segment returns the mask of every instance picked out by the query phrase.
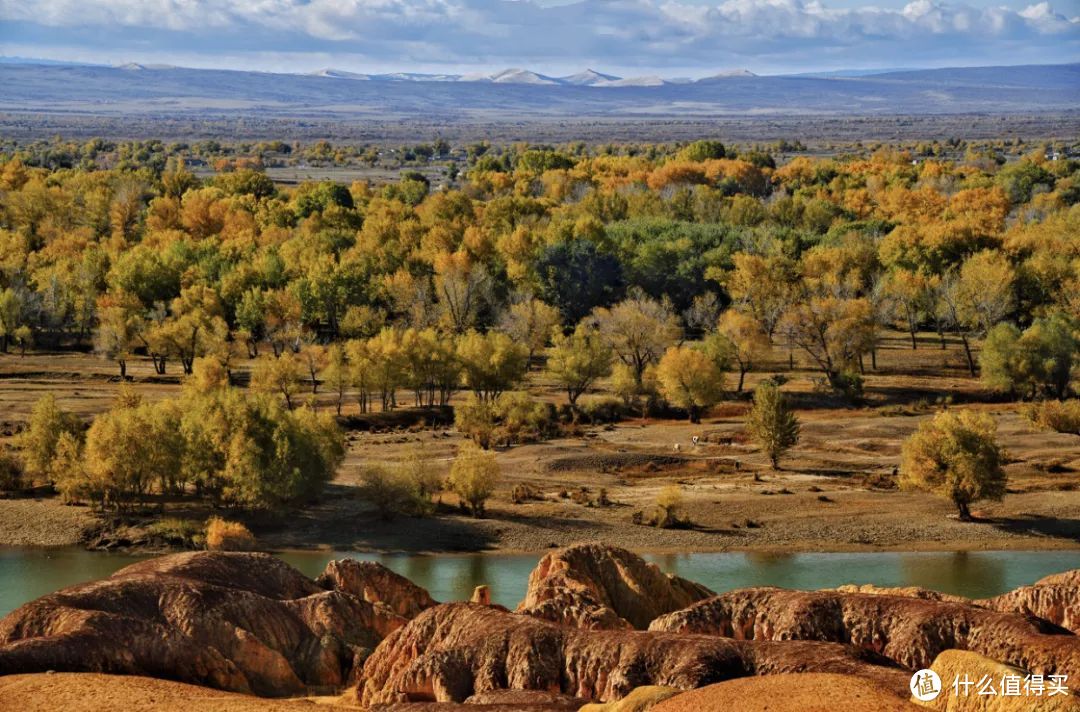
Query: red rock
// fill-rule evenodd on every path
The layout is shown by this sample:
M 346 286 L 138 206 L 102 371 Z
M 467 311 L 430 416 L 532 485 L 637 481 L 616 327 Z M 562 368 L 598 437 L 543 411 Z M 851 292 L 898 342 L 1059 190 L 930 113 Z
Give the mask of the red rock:
M 0 674 L 57 671 L 119 673 L 163 678 L 270 696 L 301 694 L 343 686 L 378 642 L 406 621 L 381 603 L 371 603 L 347 591 L 326 591 L 275 558 L 259 554 L 204 552 L 163 557 L 127 567 L 107 579 L 68 588 L 24 605 L 0 621 Z
M 908 675 L 873 654 L 847 646 L 828 643 L 735 641 L 717 637 L 620 630 L 582 630 L 474 604 L 454 603 L 429 609 L 386 638 L 365 664 L 358 692 L 362 706 L 414 702 L 461 702 L 471 696 L 495 690 L 539 690 L 599 701 L 619 699 L 641 685 L 660 685 L 688 689 L 735 677 L 803 671 L 822 671 L 865 677 L 896 691 L 907 690 Z
M 546 554 L 530 575 L 526 597 L 517 608 L 518 612 L 535 617 L 587 629 L 644 629 L 657 616 L 686 607 L 694 602 L 713 595 L 712 591 L 696 583 L 661 572 L 659 568 L 627 550 L 600 544 L 580 544 Z
M 970 651 L 1038 673 L 1080 675 L 1080 638 L 1040 619 L 993 611 L 971 604 L 893 596 L 826 591 L 806 592 L 769 588 L 753 588 L 726 593 L 655 620 L 649 630 L 716 635 L 742 640 L 814 640 L 847 643 L 879 653 L 910 669 L 926 668 L 941 651 L 952 648 Z
M 1024 586 L 996 597 L 976 602 L 981 605 L 1000 611 L 1033 615 L 1076 633 L 1080 633 L 1080 570 L 1073 570 L 1045 577 L 1032 586 Z
M 400 616 L 412 618 L 423 610 L 437 604 L 426 590 L 378 563 L 351 559 L 329 561 L 324 571 L 315 581 L 322 588 L 346 592 L 372 603 L 383 603 Z

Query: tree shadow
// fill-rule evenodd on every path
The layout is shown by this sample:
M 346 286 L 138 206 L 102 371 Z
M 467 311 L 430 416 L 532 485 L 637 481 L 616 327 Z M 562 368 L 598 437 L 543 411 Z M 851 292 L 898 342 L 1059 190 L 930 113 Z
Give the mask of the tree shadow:
M 1011 533 L 1032 535 L 1069 540 L 1080 544 L 1080 520 L 1027 513 L 1012 517 L 987 517 L 975 519 L 976 522 L 988 523 L 1000 530 Z

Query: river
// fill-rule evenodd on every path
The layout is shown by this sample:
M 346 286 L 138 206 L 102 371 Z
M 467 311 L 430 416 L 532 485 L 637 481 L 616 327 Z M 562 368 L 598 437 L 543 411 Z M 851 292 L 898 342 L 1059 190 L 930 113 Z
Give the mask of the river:
M 663 570 L 704 584 L 719 592 L 750 586 L 770 585 L 798 589 L 827 588 L 849 583 L 885 586 L 917 586 L 975 598 L 992 596 L 1057 572 L 1080 567 L 1080 551 L 981 551 L 977 552 L 906 552 L 773 554 L 757 553 L 702 553 L 645 555 Z M 284 552 L 278 555 L 311 578 L 319 574 L 330 559 L 350 557 L 378 561 L 427 589 L 437 601 L 467 600 L 476 584 L 486 584 L 492 587 L 493 601 L 513 608 L 524 595 L 529 574 L 540 555 L 470 554 L 413 555 L 409 554 L 370 554 L 354 552 Z M 75 547 L 52 549 L 30 548 L 0 548 L 0 617 L 30 600 L 63 587 L 108 576 L 116 570 L 148 556 L 92 552 Z

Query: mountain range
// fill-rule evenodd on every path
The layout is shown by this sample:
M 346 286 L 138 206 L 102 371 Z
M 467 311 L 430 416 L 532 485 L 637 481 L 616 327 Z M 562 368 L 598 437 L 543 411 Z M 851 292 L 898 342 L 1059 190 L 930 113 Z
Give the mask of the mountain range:
M 0 61 L 0 111 L 126 115 L 207 115 L 310 116 L 347 119 L 414 117 L 443 121 L 485 118 L 616 118 L 815 115 L 823 116 L 990 113 L 1032 113 L 1080 110 L 1080 64 L 953 68 L 770 76 L 759 76 L 744 70 L 723 72 L 695 80 L 654 77 L 621 77 L 590 69 L 567 76 L 550 76 L 525 69 L 510 69 L 491 74 L 427 74 L 411 73 L 365 74 L 327 68 L 307 75 L 130 64 L 119 66 L 44 64 Z

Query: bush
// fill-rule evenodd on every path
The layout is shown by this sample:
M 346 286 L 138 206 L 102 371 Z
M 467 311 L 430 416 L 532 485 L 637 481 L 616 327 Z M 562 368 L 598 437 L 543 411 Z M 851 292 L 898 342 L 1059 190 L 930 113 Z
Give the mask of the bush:
M 461 448 L 451 467 L 449 482 L 450 487 L 469 508 L 475 518 L 483 515 L 486 501 L 492 496 L 500 474 L 500 469 L 493 453 L 487 452 L 472 444 L 466 443 Z
M 211 517 L 207 522 L 206 527 L 205 542 L 207 550 L 216 551 L 248 551 L 253 550 L 256 544 L 256 539 L 249 529 L 242 523 L 227 521 L 217 517 Z
M 367 467 L 361 471 L 361 495 L 375 506 L 383 520 L 393 519 L 396 515 L 412 513 L 416 509 L 415 491 L 402 468 L 392 468 L 375 465 Z
M 12 491 L 22 489 L 23 477 L 22 466 L 20 460 L 15 453 L 10 450 L 7 446 L 0 446 L 0 491 Z
M 495 408 L 491 402 L 481 399 L 474 394 L 469 394 L 465 403 L 455 406 L 454 410 L 455 422 L 455 428 L 463 435 L 469 438 L 483 449 L 490 449 L 495 434 L 496 424 Z
M 598 396 L 590 398 L 584 398 L 579 403 L 580 413 L 590 424 L 614 423 L 623 419 L 627 412 L 627 406 L 622 399 L 611 397 Z
M 205 545 L 207 527 L 193 520 L 173 518 L 165 518 L 152 523 L 147 529 L 152 536 L 163 539 L 170 545 L 196 548 L 201 545 Z
M 1068 401 L 1047 401 L 1030 407 L 1027 412 L 1028 418 L 1037 425 L 1061 433 L 1080 435 L 1080 400 L 1070 400 Z
M 511 492 L 511 501 L 515 504 L 521 504 L 527 501 L 534 500 L 543 500 L 543 496 L 541 492 L 530 485 L 523 483 L 519 483 L 514 486 Z
M 496 402 L 494 412 L 496 418 L 499 422 L 498 435 L 507 442 L 528 442 L 540 440 L 550 434 L 554 420 L 551 405 L 532 399 L 526 392 L 511 392 L 500 395 Z

